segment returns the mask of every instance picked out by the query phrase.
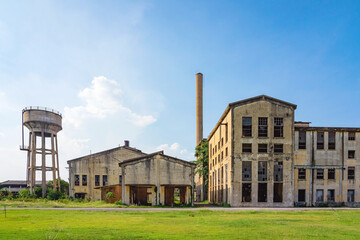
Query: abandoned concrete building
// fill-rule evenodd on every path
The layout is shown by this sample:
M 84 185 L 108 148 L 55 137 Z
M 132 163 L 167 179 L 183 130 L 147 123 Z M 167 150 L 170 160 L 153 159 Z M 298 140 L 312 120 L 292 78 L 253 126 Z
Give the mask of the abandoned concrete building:
M 195 164 L 165 155 L 161 152 L 157 152 L 152 154 L 146 154 L 139 150 L 129 146 L 129 141 L 125 141 L 125 145 L 120 147 L 74 159 L 68 161 L 69 169 L 69 182 L 70 196 L 77 198 L 89 198 L 93 200 L 104 200 L 108 202 L 114 202 L 120 200 L 127 204 L 146 205 L 158 205 L 193 204 L 194 172 Z M 111 192 L 115 195 L 108 200 L 106 197 L 107 192 Z
M 226 203 L 232 206 L 287 207 L 297 205 L 304 205 L 309 206 L 327 204 L 336 204 L 355 205 L 360 202 L 360 142 L 360 128 L 346 128 L 312 127 L 306 122 L 294 122 L 294 111 L 297 106 L 288 102 L 262 95 L 229 104 L 222 116 L 208 137 L 209 145 L 209 201 L 215 203 Z
M 359 206 L 360 200 L 360 128 L 345 128 L 323 127 L 310 127 L 308 122 L 295 122 L 295 151 L 294 166 L 295 170 L 294 174 L 294 200 L 297 205 L 304 205 L 308 206 L 319 205 L 326 203 L 329 205 L 336 205 L 343 203 L 348 206 Z
M 195 164 L 187 161 L 182 160 L 169 156 L 163 154 L 163 152 L 157 152 L 155 153 L 124 161 L 118 164 L 122 170 L 122 191 L 123 201 L 125 204 L 148 205 L 165 205 L 170 206 L 174 205 L 191 204 L 193 203 L 194 179 Z

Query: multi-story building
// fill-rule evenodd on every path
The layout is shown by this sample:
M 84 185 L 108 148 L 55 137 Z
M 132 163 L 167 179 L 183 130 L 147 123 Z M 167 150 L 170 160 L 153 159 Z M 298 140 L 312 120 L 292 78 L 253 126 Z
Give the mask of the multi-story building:
M 294 112 L 296 105 L 263 95 L 229 104 L 215 127 L 208 137 L 209 145 L 209 196 L 210 202 L 221 203 L 227 203 L 233 206 L 292 206 L 294 199 L 293 191 L 294 135 Z
M 229 104 L 225 111 L 208 138 L 209 144 L 209 196 L 210 202 L 219 203 L 226 203 L 232 206 L 282 207 L 298 205 L 314 206 L 312 205 L 333 204 L 358 205 L 360 201 L 360 128 L 346 128 L 310 127 L 308 122 L 294 122 L 294 112 L 296 105 L 277 99 L 262 95 Z
M 295 172 L 294 199 L 297 205 L 313 206 L 326 204 L 331 206 L 344 204 L 350 206 L 359 205 L 360 199 L 359 184 L 360 186 L 360 128 L 345 128 L 323 127 L 310 127 L 308 122 L 295 122 Z

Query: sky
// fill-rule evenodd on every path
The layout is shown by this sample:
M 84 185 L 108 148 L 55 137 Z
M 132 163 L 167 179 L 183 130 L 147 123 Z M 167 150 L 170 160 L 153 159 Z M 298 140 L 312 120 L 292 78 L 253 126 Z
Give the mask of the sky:
M 195 74 L 201 71 L 204 75 L 204 137 L 207 137 L 229 103 L 263 94 L 296 104 L 295 120 L 310 121 L 312 126 L 360 127 L 360 1 L 176 1 L 168 0 L 150 1 L 10 1 L 0 0 L 0 181 L 25 179 L 26 165 L 26 152 L 18 150 L 21 143 L 21 119 L 22 109 L 28 106 L 40 106 L 52 108 L 61 112 L 63 117 L 63 130 L 58 134 L 61 179 L 68 179 L 67 160 L 123 145 L 125 140 L 130 140 L 130 145 L 147 153 L 164 150 L 166 154 L 190 161 L 194 160 L 195 134 Z

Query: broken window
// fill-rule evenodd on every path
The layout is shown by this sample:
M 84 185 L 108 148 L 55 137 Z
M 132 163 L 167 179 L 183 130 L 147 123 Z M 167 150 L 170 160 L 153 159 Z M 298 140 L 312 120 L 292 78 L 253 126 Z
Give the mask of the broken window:
M 252 135 L 252 118 L 250 117 L 243 117 L 242 120 L 243 126 L 242 124 L 243 131 L 242 136 L 245 137 L 251 137 Z
M 324 149 L 324 132 L 318 132 L 317 135 L 317 149 Z
M 79 184 L 80 180 L 78 179 L 80 179 L 79 176 L 80 175 L 75 175 L 75 186 L 79 186 Z
M 347 195 L 347 201 L 350 202 L 354 202 L 354 200 L 355 190 L 348 190 Z
M 251 175 L 252 169 L 252 162 L 250 161 L 243 161 L 242 164 L 242 181 L 251 181 L 252 177 L 252 173 Z
M 328 179 L 335 179 L 335 169 L 328 169 Z
M 273 202 L 282 202 L 283 200 L 283 184 L 281 183 L 274 183 L 274 189 Z
M 301 180 L 306 180 L 306 169 L 302 168 L 301 168 L 299 169 L 298 170 L 298 179 Z
M 267 144 L 258 144 L 258 153 L 267 153 Z
M 353 150 L 349 150 L 348 153 L 348 158 L 350 159 L 354 159 L 355 157 L 355 151 Z
M 95 175 L 95 186 L 100 186 L 100 175 Z
M 316 173 L 317 171 L 316 179 L 324 179 L 324 169 L 317 169 L 317 170 Z
M 243 183 L 242 186 L 242 202 L 251 202 L 251 183 Z
M 274 137 L 283 137 L 283 118 L 274 118 Z
M 306 149 L 306 131 L 299 131 L 299 149 Z
M 246 143 L 242 144 L 242 152 L 245 153 L 251 153 L 252 151 L 252 144 L 244 144 Z
M 335 190 L 333 189 L 328 189 L 327 194 L 327 201 L 330 202 L 334 202 L 335 200 Z
M 107 175 L 103 175 L 103 186 L 107 186 L 108 184 L 108 182 Z
M 82 186 L 87 186 L 87 175 L 82 175 Z
M 227 164 L 225 164 L 225 180 L 226 184 L 228 180 L 228 174 L 227 176 L 228 169 L 227 168 Z
M 264 117 L 259 117 L 258 120 L 258 136 L 261 137 L 267 137 L 268 135 L 268 118 Z
M 355 132 L 349 132 L 348 135 L 348 140 L 352 141 L 355 140 L 355 135 L 356 137 Z
M 267 162 L 265 161 L 259 161 L 258 164 L 258 181 L 267 181 Z
M 305 193 L 305 189 L 299 189 L 298 192 L 298 202 L 305 202 L 305 195 L 306 197 Z
M 330 150 L 334 150 L 335 148 L 335 132 L 329 132 L 328 135 L 328 149 Z
M 267 202 L 267 183 L 258 183 L 258 202 Z
M 283 144 L 274 144 L 274 153 L 283 153 Z
M 228 142 L 228 125 L 226 122 L 225 129 L 226 129 L 225 132 L 225 142 Z
M 355 167 L 348 167 L 348 180 L 354 180 L 355 178 Z
M 274 162 L 274 181 L 283 181 L 283 162 Z
M 122 175 L 119 175 L 119 184 L 122 184 Z
M 321 189 L 317 189 L 316 192 L 316 202 L 323 202 L 324 201 L 323 190 Z

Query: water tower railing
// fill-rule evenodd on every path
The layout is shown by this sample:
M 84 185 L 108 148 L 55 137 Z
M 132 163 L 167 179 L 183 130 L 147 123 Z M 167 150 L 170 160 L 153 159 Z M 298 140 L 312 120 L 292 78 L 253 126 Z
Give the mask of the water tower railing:
M 51 108 L 36 106 L 28 106 L 30 107 L 25 107 L 23 110 L 23 112 L 29 110 L 41 110 L 51 112 L 59 115 L 62 116 L 62 114 L 58 111 Z

